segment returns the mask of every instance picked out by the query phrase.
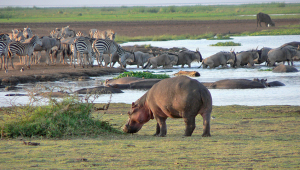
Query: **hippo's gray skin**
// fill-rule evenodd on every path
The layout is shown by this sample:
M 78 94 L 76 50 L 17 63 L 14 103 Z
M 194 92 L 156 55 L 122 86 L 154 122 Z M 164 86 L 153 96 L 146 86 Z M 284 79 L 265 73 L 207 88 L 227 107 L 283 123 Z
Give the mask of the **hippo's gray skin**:
M 297 70 L 296 68 L 292 66 L 286 65 L 281 64 L 281 65 L 278 66 L 273 69 L 272 72 L 278 73 L 285 72 L 298 72 L 298 68 Z
M 106 86 L 121 89 L 149 89 L 156 83 L 162 80 L 160 79 L 145 79 L 133 77 L 122 77 L 124 78 L 116 79 L 117 80 L 111 79 L 107 79 L 105 83 Z
M 210 120 L 212 108 L 212 100 L 211 95 L 208 89 L 196 80 L 189 78 L 185 76 L 177 76 L 179 77 L 170 78 L 162 80 L 156 84 L 138 100 L 132 103 L 131 109 L 129 113 L 129 119 L 127 123 L 123 129 L 124 132 L 131 133 L 135 133 L 139 131 L 145 123 L 154 118 L 157 120 L 157 126 L 155 135 L 162 137 L 167 135 L 166 119 L 169 117 L 174 118 L 183 118 L 186 125 L 185 136 L 191 136 L 195 128 L 195 118 L 198 114 L 202 115 L 203 119 L 203 132 L 202 136 L 205 137 L 211 136 L 210 131 Z
M 215 89 L 240 89 L 257 88 L 265 88 L 266 86 L 259 82 L 254 81 L 245 79 L 225 79 L 223 80 L 217 81 L 213 83 L 204 83 L 202 84 L 208 88 Z

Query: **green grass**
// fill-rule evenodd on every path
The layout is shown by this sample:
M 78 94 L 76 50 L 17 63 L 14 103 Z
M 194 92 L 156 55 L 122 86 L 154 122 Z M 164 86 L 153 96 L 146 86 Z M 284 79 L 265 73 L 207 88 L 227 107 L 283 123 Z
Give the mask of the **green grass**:
M 126 72 L 122 73 L 116 77 L 114 77 L 114 79 L 118 79 L 124 77 L 135 77 L 149 79 L 161 79 L 170 78 L 170 76 L 165 74 L 155 74 L 148 72 L 138 72 L 140 71 L 136 72 L 130 71 L 131 72 Z
M 231 106 L 214 106 L 212 114 L 215 118 L 211 123 L 211 132 L 212 136 L 207 138 L 201 137 L 202 131 L 202 119 L 200 115 L 196 119 L 197 127 L 191 137 L 183 137 L 184 131 L 184 123 L 182 119 L 168 119 L 167 123 L 168 129 L 167 136 L 162 138 L 151 136 L 155 133 L 156 124 L 156 120 L 150 120 L 138 133 L 133 135 L 127 134 L 104 134 L 98 137 L 92 138 L 84 136 L 60 140 L 47 139 L 34 137 L 30 138 L 4 139 L 0 141 L 0 165 L 2 169 L 275 169 L 299 169 L 300 155 L 300 111 L 300 106 L 242 106 L 235 105 Z M 93 117 L 109 122 L 116 128 L 121 128 L 126 122 L 128 117 L 127 113 L 132 105 L 126 104 L 112 104 L 107 112 L 93 112 Z M 40 146 L 31 146 L 23 145 L 23 140 L 40 143 Z M 104 104 L 99 104 L 95 107 L 100 107 Z
M 274 69 L 270 68 L 266 68 L 268 69 L 258 69 L 258 71 L 272 71 Z
M 235 43 L 231 41 L 227 42 L 219 42 L 215 44 L 210 44 L 210 46 L 241 46 L 241 43 Z
M 62 22 L 69 21 L 67 22 L 86 21 L 118 21 L 151 20 L 210 20 L 255 19 L 255 17 L 248 15 L 256 15 L 257 13 L 262 11 L 269 14 L 298 14 L 300 5 L 299 3 L 295 4 L 275 3 L 264 3 L 260 4 L 226 5 L 212 5 L 204 6 L 200 5 L 190 6 L 175 6 L 147 7 L 143 6 L 127 7 L 126 6 L 120 7 L 99 7 L 95 8 L 91 7 L 65 8 L 40 8 L 34 7 L 30 8 L 10 7 L 0 8 L 0 23 L 17 22 Z M 291 15 L 287 16 L 272 16 L 272 19 L 289 18 L 300 18 L 300 15 Z

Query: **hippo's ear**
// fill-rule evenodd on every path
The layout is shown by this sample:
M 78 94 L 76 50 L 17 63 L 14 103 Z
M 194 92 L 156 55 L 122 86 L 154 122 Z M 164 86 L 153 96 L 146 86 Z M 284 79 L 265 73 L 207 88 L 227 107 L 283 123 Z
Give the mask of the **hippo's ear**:
M 133 103 L 132 101 L 132 107 L 136 106 L 135 105 L 134 101 Z

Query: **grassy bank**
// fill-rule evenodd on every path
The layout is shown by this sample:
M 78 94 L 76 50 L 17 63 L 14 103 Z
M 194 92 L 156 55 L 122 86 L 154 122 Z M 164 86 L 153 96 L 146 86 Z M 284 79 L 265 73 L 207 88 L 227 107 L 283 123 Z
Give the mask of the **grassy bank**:
M 152 120 L 145 125 L 139 133 L 132 135 L 128 134 L 105 134 L 99 137 L 91 138 L 83 136 L 74 138 L 69 138 L 57 140 L 53 139 L 31 138 L 5 139 L 0 141 L 0 166 L 4 169 L 82 169 L 140 169 L 252 169 L 299 169 L 300 155 L 300 123 L 300 106 L 262 106 L 258 107 L 246 106 L 234 106 L 214 106 L 212 116 L 216 117 L 212 121 L 212 125 L 211 129 L 212 137 L 206 138 L 201 137 L 202 131 L 202 118 L 198 116 L 196 122 L 197 126 L 192 137 L 183 137 L 184 129 L 184 123 L 182 119 L 168 119 L 167 123 L 168 127 L 168 132 L 167 137 L 161 138 L 151 136 L 155 133 L 156 121 Z M 109 110 L 93 112 L 93 118 L 110 122 L 115 128 L 119 128 L 125 124 L 128 118 L 127 113 L 131 105 L 125 104 L 111 104 Z M 39 146 L 31 146 L 23 144 L 23 140 L 41 143 Z M 96 107 L 103 107 L 99 103 Z
M 148 7 L 141 6 L 131 7 L 124 6 L 120 7 L 102 7 L 94 8 L 90 7 L 68 8 L 42 8 L 34 7 L 30 8 L 10 7 L 0 8 L 0 23 L 17 22 L 62 22 L 69 21 L 67 22 L 86 21 L 114 21 L 161 20 L 211 20 L 254 19 L 257 13 L 262 11 L 269 14 L 299 14 L 299 10 L 300 4 L 272 3 L 264 3 L 260 4 L 232 5 L 212 5 L 204 6 L 200 5 L 192 6 L 170 6 Z M 294 18 L 300 18 L 300 15 L 274 15 L 271 19 Z
M 115 40 L 119 43 L 129 42 L 136 41 L 158 41 L 177 40 L 189 39 L 192 40 L 202 39 L 215 40 L 224 40 L 221 38 L 215 38 L 215 36 L 217 36 L 212 33 L 205 33 L 207 34 L 197 35 L 192 35 L 188 34 L 182 35 L 170 35 L 150 36 L 141 36 L 133 37 L 121 36 L 117 36 Z M 280 29 L 269 30 L 265 30 L 254 32 L 244 32 L 240 34 L 233 34 L 227 35 L 229 34 L 223 35 L 221 36 L 228 37 L 223 39 L 230 39 L 230 36 L 254 36 L 273 35 L 300 35 L 300 29 L 298 28 L 292 28 L 294 27 L 299 27 L 299 25 L 294 25 L 293 27 L 289 26 L 283 27 Z M 220 33 L 219 36 L 221 35 Z

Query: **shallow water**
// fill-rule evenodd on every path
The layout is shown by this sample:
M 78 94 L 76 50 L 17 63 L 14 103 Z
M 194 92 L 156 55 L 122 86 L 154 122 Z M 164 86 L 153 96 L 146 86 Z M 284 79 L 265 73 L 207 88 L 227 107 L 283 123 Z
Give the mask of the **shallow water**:
M 201 75 L 200 77 L 194 78 L 201 82 L 213 82 L 219 80 L 228 78 L 233 79 L 243 78 L 252 80 L 254 78 L 267 78 L 268 82 L 275 81 L 279 81 L 285 84 L 287 86 L 259 89 L 210 89 L 213 100 L 213 105 L 221 106 L 226 105 L 246 105 L 251 106 L 274 105 L 300 105 L 300 72 L 294 73 L 274 73 L 270 71 L 259 71 L 259 69 L 269 69 L 262 64 L 254 68 L 222 69 L 209 69 L 197 68 L 201 64 L 196 62 L 192 64 L 192 68 L 185 68 L 183 69 L 178 66 L 174 67 L 174 69 L 148 69 L 156 73 L 164 73 L 171 76 L 181 70 L 192 71 L 198 71 Z M 151 44 L 151 46 L 157 46 L 166 48 L 177 47 L 185 47 L 191 50 L 195 50 L 198 46 L 200 51 L 204 59 L 220 51 L 228 51 L 232 48 L 236 51 L 240 51 L 258 48 L 267 47 L 275 48 L 280 46 L 285 43 L 293 41 L 299 41 L 300 35 L 294 36 L 268 36 L 246 37 L 233 37 L 233 40 L 221 40 L 224 41 L 231 41 L 238 42 L 242 44 L 240 47 L 213 47 L 208 45 L 220 42 L 215 40 L 185 40 L 171 41 L 153 42 L 149 41 L 145 42 L 132 42 L 121 44 L 124 45 L 134 45 Z M 65 81 L 37 83 L 50 88 L 57 87 L 65 87 L 75 91 L 82 88 L 99 86 L 105 79 L 114 77 L 116 75 L 108 75 L 110 76 L 93 77 L 93 80 L 85 81 L 73 81 L 69 82 Z M 36 84 L 29 83 L 27 84 L 21 84 L 17 86 L 24 89 L 6 92 L 2 88 L 0 91 L 0 106 L 9 106 L 12 104 L 25 104 L 29 102 L 29 98 L 25 96 L 21 97 L 8 97 L 4 95 L 14 93 L 27 94 L 25 88 L 32 89 Z M 140 97 L 147 91 L 144 90 L 123 90 L 124 93 L 112 95 L 111 102 L 116 103 L 132 103 Z M 107 103 L 110 99 L 110 95 L 102 95 L 93 102 L 97 103 Z M 129 66 L 128 71 L 146 71 L 142 69 L 136 69 L 136 66 Z M 300 70 L 300 62 L 295 62 L 296 69 Z M 42 104 L 47 101 L 39 101 Z

